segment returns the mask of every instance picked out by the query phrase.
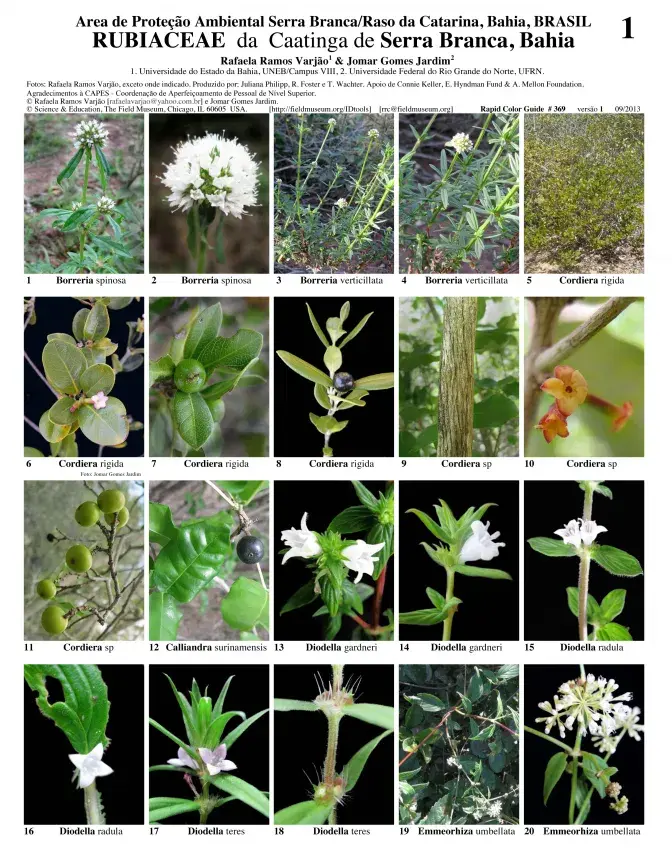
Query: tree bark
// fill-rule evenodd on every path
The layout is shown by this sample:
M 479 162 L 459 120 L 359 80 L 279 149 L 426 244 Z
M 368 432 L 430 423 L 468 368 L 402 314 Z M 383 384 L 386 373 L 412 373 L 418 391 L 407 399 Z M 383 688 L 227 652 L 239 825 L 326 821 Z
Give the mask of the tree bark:
M 445 299 L 439 387 L 437 457 L 463 457 L 472 455 L 474 388 L 474 361 L 478 298 L 459 297 Z

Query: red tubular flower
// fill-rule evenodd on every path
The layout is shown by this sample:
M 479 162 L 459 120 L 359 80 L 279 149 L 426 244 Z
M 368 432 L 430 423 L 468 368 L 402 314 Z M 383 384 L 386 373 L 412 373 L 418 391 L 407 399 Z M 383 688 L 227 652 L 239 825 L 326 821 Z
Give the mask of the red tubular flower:
M 543 436 L 548 444 L 554 439 L 556 435 L 565 438 L 570 435 L 566 419 L 568 417 L 561 412 L 556 403 L 554 403 L 549 410 L 535 427 L 543 432 Z
M 612 423 L 612 430 L 615 432 L 620 431 L 627 422 L 633 413 L 633 403 L 627 400 L 621 407 L 617 407 L 618 412 L 616 413 Z

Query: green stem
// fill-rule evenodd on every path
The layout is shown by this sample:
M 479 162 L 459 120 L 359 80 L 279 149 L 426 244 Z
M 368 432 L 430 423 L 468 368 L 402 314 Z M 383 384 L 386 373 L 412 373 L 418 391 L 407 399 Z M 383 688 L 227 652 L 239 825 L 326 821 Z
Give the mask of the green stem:
M 323 149 L 327 139 L 333 127 L 333 124 L 329 124 L 315 159 L 312 163 L 308 172 L 298 192 L 299 198 L 304 190 L 314 170 L 317 166 Z M 299 154 L 299 162 L 300 160 L 300 152 Z
M 442 641 L 449 641 L 451 637 L 452 622 L 456 608 L 452 607 L 446 619 L 443 622 L 443 632 Z M 455 571 L 452 569 L 446 569 L 447 581 L 446 600 L 451 599 L 454 595 L 454 589 Z
M 569 823 L 570 825 L 574 824 L 575 803 L 577 782 L 579 761 L 578 755 L 575 755 L 572 761 L 572 774 L 569 809 Z M 577 731 L 574 748 L 574 753 L 578 753 L 581 745 L 581 730 L 580 727 Z
M 524 726 L 524 731 L 535 735 L 552 743 L 567 752 L 572 754 L 572 748 L 561 741 L 535 729 L 528 726 Z
M 206 806 L 209 802 L 209 788 L 210 784 L 203 781 L 202 786 L 201 805 L 199 811 L 199 824 L 207 824 L 209 812 Z
M 374 140 L 370 137 L 368 145 L 359 175 L 356 182 L 353 192 L 348 203 L 349 207 L 352 203 L 359 187 L 367 162 L 370 150 Z
M 84 795 L 86 816 L 88 825 L 105 825 L 106 823 L 102 808 L 102 801 L 99 794 L 94 780 L 88 787 L 84 788 Z
M 91 151 L 87 148 L 85 152 L 85 161 L 82 196 L 81 202 L 82 206 L 86 205 L 87 199 L 89 172 L 91 160 Z
M 197 273 L 201 274 L 205 272 L 208 247 L 207 240 L 207 228 L 198 234 L 199 239 L 197 265 Z
M 386 184 L 385 188 L 376 208 L 361 231 L 360 231 L 349 245 L 347 249 L 348 254 L 353 250 L 356 243 L 359 243 L 366 233 L 370 226 L 374 224 L 387 198 L 391 192 L 391 189 Z
M 587 604 L 589 585 L 589 575 L 591 558 L 589 552 L 584 552 L 582 547 L 580 558 L 579 582 L 578 591 L 578 605 L 579 637 L 581 641 L 586 641 L 588 637 L 587 610 Z M 584 497 L 583 518 L 584 522 L 591 520 L 594 488 L 591 483 L 587 483 Z

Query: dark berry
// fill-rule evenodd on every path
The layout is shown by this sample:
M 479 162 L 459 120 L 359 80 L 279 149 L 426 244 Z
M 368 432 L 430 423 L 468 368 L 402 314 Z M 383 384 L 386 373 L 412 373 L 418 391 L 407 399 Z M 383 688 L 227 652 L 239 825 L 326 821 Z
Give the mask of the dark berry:
M 334 375 L 333 382 L 334 387 L 340 392 L 344 392 L 352 390 L 354 387 L 354 380 L 351 374 L 344 371 L 339 371 Z
M 236 549 L 237 555 L 240 560 L 247 564 L 255 564 L 260 562 L 264 555 L 264 546 L 262 540 L 255 536 L 245 535 L 238 541 Z
M 47 541 L 51 542 L 55 541 L 55 537 L 53 534 L 49 533 L 46 538 L 47 538 Z

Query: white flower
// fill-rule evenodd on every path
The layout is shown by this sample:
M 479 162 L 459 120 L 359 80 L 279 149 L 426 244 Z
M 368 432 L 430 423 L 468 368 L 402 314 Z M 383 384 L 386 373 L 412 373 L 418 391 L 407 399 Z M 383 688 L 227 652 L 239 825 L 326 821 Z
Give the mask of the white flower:
M 332 129 L 336 126 L 337 122 L 335 118 L 330 118 L 327 122 L 328 128 Z
M 607 532 L 607 528 L 597 524 L 593 520 L 585 521 L 581 518 L 577 520 L 571 520 L 564 528 L 554 531 L 554 535 L 559 535 L 563 540 L 565 544 L 573 545 L 578 550 L 582 544 L 590 546 L 600 532 Z
M 98 410 L 104 408 L 106 405 L 108 400 L 108 396 L 104 394 L 104 392 L 100 391 L 90 398 L 94 407 L 94 408 Z
M 226 759 L 227 751 L 226 744 L 222 744 L 213 751 L 206 748 L 199 748 L 198 751 L 205 764 L 210 775 L 215 775 L 221 772 L 228 772 L 236 769 L 237 767 L 234 763 Z
M 369 130 L 367 134 L 369 138 L 375 140 L 379 138 L 379 131 L 375 128 L 373 128 Z
M 628 808 L 628 798 L 624 796 L 610 805 L 610 809 L 614 810 L 617 814 L 622 815 L 627 812 Z
M 109 213 L 114 209 L 116 204 L 114 200 L 106 196 L 102 196 L 97 203 L 97 207 L 98 211 L 105 213 Z
M 499 301 L 487 300 L 484 314 L 480 321 L 480 325 L 497 325 L 500 319 L 518 312 L 518 300 L 512 296 Z
M 364 574 L 373 575 L 375 564 L 380 558 L 372 556 L 378 552 L 384 547 L 385 543 L 369 544 L 362 540 L 357 540 L 354 544 L 349 546 L 343 550 L 343 558 L 346 564 L 347 568 L 358 573 L 354 581 L 355 585 L 359 582 Z
M 471 151 L 473 148 L 473 144 L 470 139 L 469 135 L 462 133 L 457 133 L 450 141 L 446 143 L 446 147 L 451 147 L 455 149 L 458 154 Z
M 104 749 L 102 743 L 98 743 L 87 755 L 73 754 L 69 755 L 69 759 L 76 766 L 78 777 L 78 788 L 85 788 L 92 784 L 97 776 L 106 776 L 113 773 L 113 769 L 101 761 Z
M 102 148 L 107 144 L 108 132 L 103 125 L 96 120 L 83 120 L 75 127 L 75 131 L 71 135 L 77 148 L 84 147 L 94 147 L 97 145 Z
M 179 747 L 178 752 L 178 758 L 173 758 L 168 760 L 168 764 L 180 767 L 187 767 L 198 771 L 198 763 L 193 759 L 188 754 L 182 747 Z
M 338 209 L 343 209 L 347 207 L 347 200 L 344 198 L 339 198 L 336 202 L 336 207 L 340 208 Z
M 481 560 L 488 561 L 499 555 L 498 548 L 505 546 L 505 543 L 493 541 L 501 535 L 499 531 L 492 534 L 488 533 L 490 523 L 484 524 L 480 521 L 474 521 L 471 525 L 472 535 L 468 537 L 460 552 L 460 562 L 465 563 L 471 561 Z
M 288 559 L 299 556 L 305 559 L 317 556 L 322 553 L 322 549 L 318 541 L 316 534 L 308 529 L 307 524 L 307 511 L 302 518 L 300 531 L 293 528 L 286 530 L 281 533 L 281 541 L 289 546 L 290 550 L 285 553 L 282 562 L 283 566 Z
M 71 203 L 71 210 L 74 211 L 78 210 L 82 207 L 82 203 L 78 201 Z
M 562 709 L 558 704 L 558 696 L 554 695 L 554 706 L 551 705 L 549 701 L 545 701 L 538 704 L 539 709 L 546 711 L 548 715 L 544 717 L 535 718 L 535 722 L 542 722 L 545 726 L 545 733 L 549 734 L 554 724 L 557 724 L 561 738 L 565 737 L 565 728 L 561 714 Z
M 161 181 L 171 191 L 167 200 L 174 209 L 187 211 L 198 201 L 204 200 L 214 207 L 218 207 L 224 214 L 240 218 L 246 213 L 246 208 L 257 205 L 257 185 L 260 166 L 254 159 L 246 146 L 233 139 L 229 139 L 217 134 L 207 134 L 199 138 L 191 139 L 181 144 L 174 150 L 175 156 L 173 162 L 167 166 Z
M 615 705 L 614 710 L 615 721 L 618 728 L 622 729 L 637 741 L 641 740 L 639 732 L 644 730 L 644 726 L 638 723 L 641 712 L 639 707 L 631 707 L 624 704 L 620 703 Z
M 502 804 L 499 800 L 488 803 L 487 808 L 488 815 L 493 818 L 497 818 L 500 816 L 502 808 Z

